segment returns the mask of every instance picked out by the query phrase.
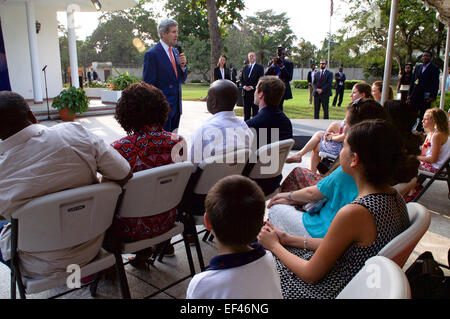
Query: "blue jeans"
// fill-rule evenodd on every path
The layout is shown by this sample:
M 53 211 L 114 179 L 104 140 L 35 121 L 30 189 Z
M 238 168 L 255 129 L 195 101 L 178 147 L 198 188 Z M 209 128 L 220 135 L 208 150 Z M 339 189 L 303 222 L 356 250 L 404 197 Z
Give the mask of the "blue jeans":
M 3 257 L 1 253 L 1 249 L 0 252 L 0 263 L 2 263 L 9 267 L 10 269 L 11 267 L 11 262 L 10 260 L 6 261 L 3 260 Z M 2 231 L 3 227 L 7 225 L 8 223 L 9 225 L 9 221 L 5 220 L 1 221 L 0 222 L 0 232 Z

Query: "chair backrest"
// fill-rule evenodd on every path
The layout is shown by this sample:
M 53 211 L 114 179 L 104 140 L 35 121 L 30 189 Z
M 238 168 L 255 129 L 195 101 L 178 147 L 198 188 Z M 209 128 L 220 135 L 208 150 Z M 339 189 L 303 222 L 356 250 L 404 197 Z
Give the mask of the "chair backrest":
M 182 162 L 153 168 L 134 173 L 132 178 L 123 186 L 124 193 L 119 210 L 119 215 L 126 218 L 150 216 L 162 213 L 175 207 L 180 203 L 188 181 L 194 169 L 193 163 L 188 162 Z
M 284 164 L 289 153 L 295 142 L 293 139 L 288 139 L 269 144 L 262 147 L 257 150 L 255 157 L 251 157 L 251 161 L 256 158 L 256 162 L 249 174 L 250 179 L 263 179 L 275 177 L 281 174 Z
M 403 267 L 414 248 L 427 230 L 431 221 L 431 216 L 427 209 L 423 206 L 417 203 L 408 203 L 407 205 L 408 213 L 411 225 L 404 231 L 388 243 L 377 255 L 386 257 L 394 261 L 401 267 Z
M 194 188 L 194 194 L 204 195 L 221 179 L 227 176 L 234 175 L 240 175 L 243 171 L 246 164 L 249 158 L 250 151 L 247 149 L 243 149 L 227 153 L 225 154 L 207 158 L 199 165 L 199 169 L 202 169 L 201 174 Z
M 410 299 L 411 295 L 409 283 L 405 274 L 399 266 L 388 258 L 381 256 L 374 256 L 366 261 L 364 266 L 338 295 L 336 299 Z
M 113 216 L 117 201 L 122 190 L 117 184 L 110 182 L 81 187 L 50 194 L 33 199 L 24 205 L 12 214 L 12 218 L 18 219 L 18 249 L 23 251 L 32 252 L 50 251 L 73 247 L 86 242 L 105 232 L 108 227 L 112 224 Z

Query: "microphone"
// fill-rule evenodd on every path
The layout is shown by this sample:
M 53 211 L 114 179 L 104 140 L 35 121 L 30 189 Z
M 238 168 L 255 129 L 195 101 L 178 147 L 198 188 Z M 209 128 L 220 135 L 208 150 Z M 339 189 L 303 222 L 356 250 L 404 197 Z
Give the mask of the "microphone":
M 46 64 L 42 70 L 43 72 L 47 67 L 47 66 Z
M 179 54 L 183 53 L 182 44 L 181 40 L 180 42 L 179 40 L 176 45 L 176 48 L 179 53 Z

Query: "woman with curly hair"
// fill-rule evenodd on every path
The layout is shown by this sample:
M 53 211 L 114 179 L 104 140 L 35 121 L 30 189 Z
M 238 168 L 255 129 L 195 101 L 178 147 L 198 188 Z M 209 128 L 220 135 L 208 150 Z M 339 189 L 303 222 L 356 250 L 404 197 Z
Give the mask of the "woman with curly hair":
M 110 144 L 129 162 L 132 173 L 173 163 L 172 150 L 177 143 L 186 143 L 182 137 L 170 132 L 164 131 L 163 127 L 168 117 L 170 107 L 162 91 L 151 85 L 142 82 L 131 85 L 123 91 L 117 104 L 115 118 L 128 135 Z M 151 217 L 125 218 L 115 215 L 113 225 L 114 235 L 119 237 L 123 241 L 130 242 L 153 237 L 169 231 L 174 225 L 176 212 L 176 208 L 171 210 Z M 135 266 L 143 264 L 150 256 L 152 252 L 151 248 L 137 253 L 131 264 Z M 169 245 L 165 252 L 166 256 L 173 255 L 173 246 Z M 183 155 L 181 150 L 179 156 Z

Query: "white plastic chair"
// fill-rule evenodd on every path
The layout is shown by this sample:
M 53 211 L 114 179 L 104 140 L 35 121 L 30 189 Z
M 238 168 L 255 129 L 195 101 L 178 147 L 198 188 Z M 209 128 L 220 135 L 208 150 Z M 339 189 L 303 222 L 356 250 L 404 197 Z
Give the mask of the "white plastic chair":
M 396 263 L 385 257 L 381 256 L 374 256 L 366 261 L 364 266 L 338 295 L 337 299 L 411 299 L 411 293 L 409 283 L 405 274 L 402 270 Z
M 252 162 L 256 160 L 256 161 L 247 176 L 252 179 L 265 179 L 272 178 L 278 176 L 282 173 L 283 167 L 287 157 L 295 142 L 293 139 L 288 139 L 261 146 L 256 152 L 250 159 L 250 165 L 252 165 Z M 272 193 L 266 196 L 266 201 L 274 196 L 279 192 L 279 188 Z M 272 151 L 276 153 L 275 161 L 272 155 Z
M 113 183 L 101 183 L 62 191 L 39 197 L 31 200 L 12 214 L 11 251 L 11 298 L 16 299 L 16 283 L 18 284 L 20 296 L 25 299 L 26 293 L 30 294 L 40 292 L 61 286 L 66 284 L 67 277 L 71 274 L 66 272 L 56 273 L 52 277 L 35 279 L 22 276 L 19 268 L 20 260 L 18 251 L 35 252 L 45 252 L 70 248 L 87 242 L 105 233 L 112 223 L 116 203 L 121 192 L 121 187 Z M 86 265 L 81 267 L 81 278 L 95 274 L 110 267 L 115 264 L 114 256 L 101 248 L 98 255 Z M 122 296 L 125 296 L 122 290 Z
M 193 164 L 189 162 L 183 162 L 158 167 L 137 172 L 133 176 L 123 187 L 123 196 L 120 204 L 117 209 L 117 213 L 124 218 L 147 217 L 159 214 L 170 210 L 178 206 L 181 201 L 188 181 L 194 169 Z M 184 237 L 184 224 L 176 221 L 174 227 L 164 233 L 154 237 L 133 242 L 122 242 L 116 241 L 113 245 L 114 254 L 116 258 L 116 263 L 123 269 L 124 265 L 121 254 L 131 254 L 150 247 L 167 241 L 179 234 L 183 234 L 191 275 L 195 275 L 195 270 L 189 245 Z M 166 289 L 187 278 L 184 278 L 159 291 Z M 128 285 L 125 277 L 126 289 L 129 290 Z
M 204 200 L 209 190 L 220 180 L 225 177 L 233 175 L 241 175 L 248 161 L 250 153 L 249 149 L 242 149 L 232 152 L 207 158 L 198 166 L 198 171 L 194 174 L 194 178 L 190 182 L 191 186 L 185 195 L 185 199 L 186 205 L 184 205 L 186 213 L 187 222 L 191 223 L 191 227 L 195 228 L 195 225 L 203 225 L 203 216 L 193 214 L 194 211 L 204 212 Z M 197 234 L 193 234 L 198 256 L 202 256 Z M 203 238 L 203 242 L 208 238 L 213 239 L 212 234 L 210 237 L 210 232 L 205 229 L 199 232 L 206 232 Z M 205 269 L 203 259 L 199 257 L 201 271 Z
M 411 223 L 410 227 L 397 236 L 386 245 L 377 255 L 386 257 L 396 262 L 399 267 L 403 267 L 415 247 L 427 230 L 431 221 L 431 216 L 428 210 L 423 206 L 417 203 L 409 202 L 407 206 L 409 218 Z

